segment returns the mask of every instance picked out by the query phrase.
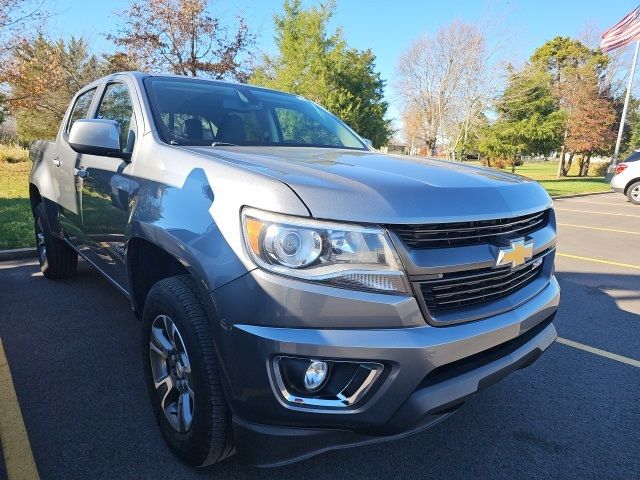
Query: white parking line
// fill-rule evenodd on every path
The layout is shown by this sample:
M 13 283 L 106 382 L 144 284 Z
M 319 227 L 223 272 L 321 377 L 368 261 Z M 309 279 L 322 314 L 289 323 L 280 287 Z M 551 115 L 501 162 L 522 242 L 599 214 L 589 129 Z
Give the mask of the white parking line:
M 558 226 L 564 226 L 569 227 L 589 229 L 610 232 L 628 234 L 640 235 L 640 232 L 636 232 L 627 230 L 613 229 L 611 228 L 597 227 L 581 225 L 561 223 L 557 223 Z
M 554 210 L 559 211 L 564 211 L 584 213 L 591 214 L 598 214 L 610 216 L 620 216 L 636 218 L 640 218 L 640 213 L 636 214 L 630 214 L 616 213 L 597 211 L 581 210 L 562 208 L 555 207 Z
M 620 206 L 628 207 L 637 208 L 637 206 L 627 202 L 623 203 L 601 202 L 587 201 L 583 201 L 573 200 L 575 201 L 571 201 L 561 202 L 572 205 L 583 204 L 589 204 L 602 205 L 619 207 Z
M 579 260 L 605 264 L 610 265 L 628 268 L 636 269 L 640 269 L 640 265 L 629 264 L 600 259 L 569 254 L 561 253 L 559 252 L 555 254 L 559 257 L 562 257 Z
M 558 337 L 556 341 L 559 343 L 578 349 L 613 360 L 635 367 L 640 368 L 640 361 L 627 357 L 616 354 L 570 340 L 560 337 Z

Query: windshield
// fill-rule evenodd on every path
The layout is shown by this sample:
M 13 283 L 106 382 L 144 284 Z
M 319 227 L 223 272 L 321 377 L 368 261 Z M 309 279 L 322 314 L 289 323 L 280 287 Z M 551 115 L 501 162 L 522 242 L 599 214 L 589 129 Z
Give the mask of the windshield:
M 228 84 L 220 82 L 166 77 L 149 77 L 144 81 L 152 106 L 154 116 L 164 141 L 176 145 L 300 146 L 357 149 L 364 150 L 365 146 L 357 136 L 337 118 L 311 101 L 292 95 L 244 85 Z

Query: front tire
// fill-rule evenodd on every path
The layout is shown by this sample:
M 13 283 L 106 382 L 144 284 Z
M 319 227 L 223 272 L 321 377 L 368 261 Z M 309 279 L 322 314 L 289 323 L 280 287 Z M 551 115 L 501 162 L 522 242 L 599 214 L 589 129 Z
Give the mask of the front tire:
M 77 266 L 78 255 L 76 251 L 62 240 L 54 236 L 49 229 L 47 219 L 45 205 L 41 202 L 35 208 L 34 225 L 37 253 L 41 271 L 46 278 L 53 279 L 61 279 L 70 277 L 75 273 Z
M 145 302 L 143 316 L 143 360 L 147 384 L 153 410 L 165 440 L 173 452 L 188 465 L 203 467 L 219 462 L 234 453 L 233 438 L 229 410 L 224 396 L 216 354 L 212 340 L 208 318 L 195 283 L 191 277 L 186 275 L 164 279 L 154 285 L 149 293 Z
M 627 190 L 627 196 L 629 201 L 637 205 L 640 205 L 640 181 L 633 183 Z

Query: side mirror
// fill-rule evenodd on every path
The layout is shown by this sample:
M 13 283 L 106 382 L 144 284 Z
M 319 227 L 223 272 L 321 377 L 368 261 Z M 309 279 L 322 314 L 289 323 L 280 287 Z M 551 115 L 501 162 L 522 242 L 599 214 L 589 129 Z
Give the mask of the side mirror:
M 363 138 L 363 142 L 364 142 L 368 149 L 373 150 L 374 150 L 374 148 L 371 140 Z
M 69 133 L 68 142 L 72 149 L 77 152 L 83 154 L 118 157 L 123 157 L 120 142 L 120 127 L 118 122 L 112 120 L 98 119 L 78 119 L 73 124 Z

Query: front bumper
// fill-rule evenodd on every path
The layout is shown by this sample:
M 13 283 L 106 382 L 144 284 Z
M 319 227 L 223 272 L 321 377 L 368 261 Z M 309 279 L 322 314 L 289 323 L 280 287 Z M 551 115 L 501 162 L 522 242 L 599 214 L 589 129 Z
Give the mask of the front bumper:
M 223 289 L 214 293 L 216 307 L 224 327 L 217 344 L 225 374 L 229 404 L 233 413 L 238 453 L 249 463 L 265 466 L 285 464 L 331 449 L 380 441 L 406 435 L 425 428 L 441 420 L 469 397 L 515 370 L 528 365 L 553 343 L 556 333 L 552 320 L 558 307 L 560 290 L 555 278 L 536 296 L 514 309 L 479 321 L 443 327 L 435 327 L 422 322 L 420 326 L 400 326 L 396 328 L 314 328 L 272 327 L 235 321 L 245 319 L 252 307 L 239 308 L 237 295 L 227 294 L 244 292 L 254 300 L 257 291 L 263 292 L 259 271 L 248 275 L 231 290 Z M 362 401 L 349 409 L 324 409 L 298 406 L 285 401 L 274 386 L 272 359 L 278 355 L 379 362 L 385 365 L 384 373 Z M 378 305 L 377 312 L 405 319 L 402 323 L 411 324 L 420 313 L 414 300 L 390 299 L 386 306 Z M 283 318 L 282 311 L 267 309 L 266 315 L 273 315 L 274 322 L 288 323 L 291 319 Z M 364 311 L 370 311 L 365 301 L 360 312 L 348 308 L 341 310 L 356 318 Z M 298 300 L 287 312 L 306 305 Z M 332 303 L 328 311 L 341 311 Z M 387 296 L 372 296 L 373 302 Z M 337 319 L 325 314 L 331 324 Z M 309 299 L 313 301 L 315 293 L 309 292 Z M 355 299 L 343 299 L 350 305 Z M 334 297 L 326 302 L 337 302 Z M 257 302 L 263 307 L 269 303 Z

